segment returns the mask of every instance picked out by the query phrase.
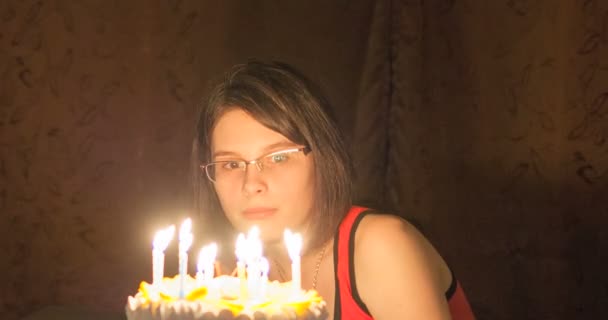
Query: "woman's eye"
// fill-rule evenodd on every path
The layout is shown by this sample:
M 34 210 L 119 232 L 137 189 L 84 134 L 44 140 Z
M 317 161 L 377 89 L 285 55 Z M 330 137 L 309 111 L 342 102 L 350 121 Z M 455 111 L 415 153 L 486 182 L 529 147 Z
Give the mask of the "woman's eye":
M 284 154 L 276 154 L 271 156 L 271 161 L 274 163 L 279 163 L 284 162 L 288 160 L 288 155 L 283 153 Z
M 229 162 L 225 162 L 222 168 L 226 170 L 234 170 L 239 168 L 239 163 L 235 161 L 231 161 Z

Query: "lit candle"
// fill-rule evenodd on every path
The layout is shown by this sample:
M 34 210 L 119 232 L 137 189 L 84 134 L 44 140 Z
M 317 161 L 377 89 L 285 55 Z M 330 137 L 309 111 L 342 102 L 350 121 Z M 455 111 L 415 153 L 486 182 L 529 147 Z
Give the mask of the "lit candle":
M 260 238 L 260 231 L 257 226 L 253 226 L 250 230 L 248 234 L 247 240 L 248 252 L 248 259 L 247 264 L 251 261 L 255 261 L 262 257 L 263 251 L 263 247 L 262 242 Z
M 288 228 L 284 233 L 285 241 L 289 255 L 292 261 L 291 267 L 292 277 L 292 284 L 294 292 L 299 292 L 301 288 L 301 267 L 300 254 L 302 246 L 302 236 L 298 233 L 292 233 Z
M 263 248 L 262 243 L 260 237 L 260 231 L 257 226 L 253 226 L 250 230 L 248 234 L 247 239 L 248 255 L 246 260 L 247 266 L 247 275 L 248 289 L 254 299 L 259 299 L 261 274 L 260 269 L 260 261 L 262 257 Z
M 200 286 L 207 283 L 214 278 L 214 264 L 216 257 L 218 248 L 216 243 L 212 243 L 202 248 L 199 255 L 197 266 L 197 273 L 196 277 L 197 283 Z
M 239 279 L 240 283 L 240 295 L 241 299 L 245 299 L 247 295 L 246 281 L 245 268 L 247 253 L 248 250 L 247 245 L 248 244 L 244 234 L 240 233 L 237 238 L 236 248 L 235 253 L 237 257 L 237 275 Z
M 269 261 L 264 257 L 262 257 L 259 262 L 260 270 L 261 274 L 260 285 L 260 297 L 263 301 L 266 296 L 267 287 L 268 279 L 269 265 Z
M 191 232 L 192 223 L 190 218 L 187 218 L 182 224 L 180 228 L 179 237 L 179 273 L 180 277 L 179 288 L 179 297 L 184 299 L 184 288 L 185 278 L 187 274 L 188 255 L 187 252 L 191 245 L 193 241 L 193 236 Z
M 158 290 L 162 289 L 161 288 L 164 271 L 164 252 L 172 239 L 174 234 L 175 228 L 174 224 L 166 229 L 159 230 L 156 234 L 154 238 L 153 245 L 153 286 Z

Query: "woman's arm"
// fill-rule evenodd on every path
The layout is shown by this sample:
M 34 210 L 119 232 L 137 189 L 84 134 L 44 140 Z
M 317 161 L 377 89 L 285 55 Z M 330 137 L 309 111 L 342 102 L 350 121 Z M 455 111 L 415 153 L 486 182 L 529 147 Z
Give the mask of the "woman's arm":
M 447 267 L 428 242 L 412 225 L 398 217 L 387 215 L 370 215 L 361 221 L 355 236 L 355 258 L 354 262 L 356 283 L 359 294 L 371 314 L 376 320 L 393 319 L 450 319 L 449 309 L 442 283 L 442 275 Z

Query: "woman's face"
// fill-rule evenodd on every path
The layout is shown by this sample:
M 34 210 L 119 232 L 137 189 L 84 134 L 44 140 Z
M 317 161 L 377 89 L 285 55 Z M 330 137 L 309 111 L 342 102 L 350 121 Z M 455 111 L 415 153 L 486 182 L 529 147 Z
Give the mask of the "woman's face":
M 294 143 L 279 133 L 264 126 L 239 108 L 234 108 L 222 115 L 213 130 L 211 149 L 212 161 L 249 161 L 264 158 L 257 163 L 249 163 L 245 166 L 245 170 L 239 169 L 237 162 L 228 162 L 217 165 L 215 189 L 223 209 L 228 219 L 237 230 L 246 232 L 255 224 L 260 228 L 262 238 L 266 241 L 282 241 L 283 233 L 285 228 L 300 232 L 305 232 L 311 216 L 314 194 L 314 162 L 312 153 L 306 154 L 293 150 L 303 146 Z M 285 150 L 292 152 L 280 153 Z M 258 163 L 263 163 L 261 168 Z

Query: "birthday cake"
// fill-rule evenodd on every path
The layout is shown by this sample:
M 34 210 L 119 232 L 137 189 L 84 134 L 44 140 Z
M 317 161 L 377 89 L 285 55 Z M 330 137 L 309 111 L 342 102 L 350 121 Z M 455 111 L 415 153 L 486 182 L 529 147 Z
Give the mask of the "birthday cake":
M 216 277 L 214 268 L 217 251 L 217 246 L 214 242 L 201 250 L 197 266 L 198 271 L 195 278 L 188 276 L 188 250 L 192 243 L 191 220 L 187 219 L 180 228 L 179 241 L 179 274 L 172 278 L 164 277 L 164 252 L 172 238 L 176 227 L 171 226 L 156 233 L 153 244 L 153 283 L 141 282 L 138 292 L 133 296 L 129 296 L 126 307 L 127 320 L 211 320 L 216 319 L 255 320 L 298 320 L 302 319 L 315 320 L 327 319 L 328 314 L 325 301 L 313 290 L 303 290 L 301 286 L 300 267 L 300 252 L 302 245 L 302 237 L 285 230 L 285 240 L 292 263 L 292 281 L 282 283 L 268 280 L 269 262 L 264 256 L 258 228 L 253 226 L 248 235 L 239 234 L 236 245 L 237 264 L 236 277 L 223 275 Z
M 257 284 L 259 289 L 256 293 L 251 292 L 243 298 L 241 283 L 239 278 L 230 276 L 218 276 L 201 285 L 197 280 L 187 275 L 181 285 L 179 275 L 173 278 L 163 278 L 162 285 L 158 286 L 142 282 L 136 295 L 128 297 L 126 308 L 126 315 L 128 320 L 198 320 L 224 319 L 252 320 L 305 319 L 327 319 L 328 315 L 325 303 L 315 290 L 294 290 L 290 282 L 280 283 L 276 281 L 266 281 Z M 183 295 L 180 299 L 180 287 Z

